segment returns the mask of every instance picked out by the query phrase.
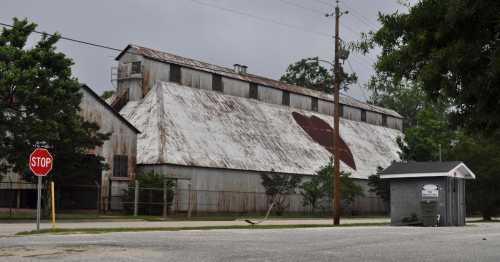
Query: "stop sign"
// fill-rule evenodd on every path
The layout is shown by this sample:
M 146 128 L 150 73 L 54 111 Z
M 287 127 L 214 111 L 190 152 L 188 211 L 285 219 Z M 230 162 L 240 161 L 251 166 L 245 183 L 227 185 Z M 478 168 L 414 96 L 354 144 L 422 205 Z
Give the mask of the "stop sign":
M 52 156 L 47 149 L 41 148 L 37 148 L 30 154 L 29 161 L 29 166 L 31 171 L 37 176 L 45 176 L 52 170 L 53 164 L 53 158 Z

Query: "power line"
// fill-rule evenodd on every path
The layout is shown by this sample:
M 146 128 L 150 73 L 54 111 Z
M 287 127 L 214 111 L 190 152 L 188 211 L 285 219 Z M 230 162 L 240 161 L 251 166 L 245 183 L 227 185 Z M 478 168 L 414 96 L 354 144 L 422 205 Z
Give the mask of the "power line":
M 284 23 L 280 21 L 264 17 L 259 16 L 249 13 L 245 12 L 235 9 L 225 7 L 201 1 L 195 0 L 189 0 L 192 2 L 201 5 L 220 10 L 248 17 L 257 20 L 275 24 L 282 26 L 309 33 L 315 34 L 319 36 L 331 38 L 332 36 L 329 34 L 322 32 L 312 31 L 302 27 L 290 24 Z
M 344 1 L 343 3 L 350 11 L 354 13 L 353 16 L 359 20 L 361 22 L 369 27 L 374 30 L 377 30 L 377 26 L 375 26 L 370 22 L 371 21 L 355 9 L 353 8 Z M 357 16 L 355 15 L 356 13 L 357 15 Z
M 359 12 L 350 6 L 344 1 L 342 3 L 348 7 L 350 11 L 351 11 L 357 14 L 357 17 L 356 15 L 352 15 L 361 22 L 374 30 L 377 30 L 377 26 L 375 26 L 369 21 L 371 20 L 367 18 Z M 326 6 L 333 7 L 333 4 L 325 1 L 323 0 L 316 0 L 317 2 L 322 4 Z
M 120 49 L 104 45 L 76 39 L 62 36 L 63 35 L 58 35 L 59 38 L 60 36 L 60 39 L 77 43 L 91 46 L 95 47 L 102 48 L 114 51 L 120 52 L 123 50 L 121 49 Z M 42 35 L 53 36 L 57 36 L 55 34 L 52 34 L 35 30 L 33 30 L 33 32 Z M 14 26 L 9 24 L 3 23 L 0 22 L 0 25 L 6 27 L 13 28 Z
M 317 14 L 323 16 L 326 14 L 325 11 L 323 11 L 309 7 L 287 0 L 276 0 L 284 4 L 291 6 Z M 341 24 L 339 25 L 354 34 L 352 35 L 358 35 L 360 32 L 357 31 L 352 28 L 351 27 L 344 24 Z

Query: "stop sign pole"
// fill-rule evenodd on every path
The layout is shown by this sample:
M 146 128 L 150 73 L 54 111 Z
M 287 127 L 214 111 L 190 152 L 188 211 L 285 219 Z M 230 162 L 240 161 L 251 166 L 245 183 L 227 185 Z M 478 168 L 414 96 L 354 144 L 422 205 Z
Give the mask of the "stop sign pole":
M 47 149 L 43 148 L 37 148 L 30 154 L 29 161 L 29 167 L 32 172 L 38 177 L 37 192 L 37 211 L 36 215 L 37 231 L 41 230 L 40 229 L 41 202 L 42 177 L 47 176 L 52 169 L 53 165 L 53 157 Z

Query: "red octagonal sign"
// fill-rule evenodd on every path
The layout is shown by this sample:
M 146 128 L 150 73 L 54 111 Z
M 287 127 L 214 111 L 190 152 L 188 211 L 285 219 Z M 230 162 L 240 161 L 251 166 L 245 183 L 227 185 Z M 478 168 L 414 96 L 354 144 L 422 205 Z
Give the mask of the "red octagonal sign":
M 53 164 L 53 158 L 52 156 L 47 149 L 41 148 L 37 148 L 30 154 L 29 161 L 29 166 L 31 171 L 37 176 L 45 176 L 52 170 Z

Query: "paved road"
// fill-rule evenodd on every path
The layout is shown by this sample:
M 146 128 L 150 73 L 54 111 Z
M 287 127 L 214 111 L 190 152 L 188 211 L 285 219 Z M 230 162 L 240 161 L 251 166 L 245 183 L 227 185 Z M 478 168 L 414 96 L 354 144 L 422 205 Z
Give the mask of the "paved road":
M 455 228 L 366 227 L 321 228 L 274 230 L 224 230 L 202 231 L 120 233 L 93 235 L 50 235 L 21 237 L 5 236 L 0 238 L 0 261 L 187 261 L 368 261 L 500 261 L 500 223 L 491 223 Z

